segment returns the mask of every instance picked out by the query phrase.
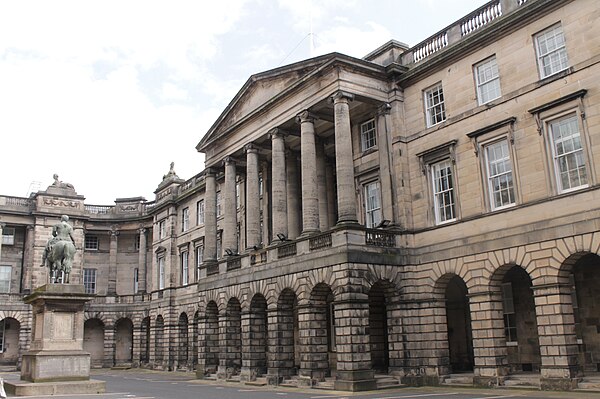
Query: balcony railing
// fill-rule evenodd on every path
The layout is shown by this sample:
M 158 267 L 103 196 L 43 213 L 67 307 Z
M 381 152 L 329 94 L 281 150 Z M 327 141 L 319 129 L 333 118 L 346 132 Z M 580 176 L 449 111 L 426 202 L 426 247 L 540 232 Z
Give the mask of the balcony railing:
M 309 247 L 310 251 L 333 246 L 332 245 L 332 236 L 330 232 L 322 234 L 321 234 L 314 236 L 309 239 Z
M 114 206 L 89 205 L 85 205 L 85 210 L 86 212 L 91 214 L 102 215 L 111 214 L 114 208 Z
M 381 247 L 385 247 L 392 248 L 396 246 L 396 234 L 388 231 L 372 229 L 366 229 L 366 245 L 370 246 Z
M 22 197 L 4 196 L 0 196 L 0 205 L 6 206 L 15 209 L 28 210 L 32 204 L 31 199 Z
M 297 249 L 296 244 L 297 243 L 293 242 L 292 243 L 284 244 L 277 247 L 277 254 L 278 258 L 283 258 L 287 257 L 294 256 L 297 254 Z
M 241 258 L 239 257 L 235 257 L 237 258 L 229 259 L 227 261 L 227 271 L 229 271 L 239 269 L 241 268 Z
M 527 3 L 527 0 L 492 0 L 459 20 L 412 47 L 402 54 L 401 61 L 402 65 L 416 64 L 428 58 L 446 48 L 460 41 L 469 35 L 496 20 L 512 12 Z

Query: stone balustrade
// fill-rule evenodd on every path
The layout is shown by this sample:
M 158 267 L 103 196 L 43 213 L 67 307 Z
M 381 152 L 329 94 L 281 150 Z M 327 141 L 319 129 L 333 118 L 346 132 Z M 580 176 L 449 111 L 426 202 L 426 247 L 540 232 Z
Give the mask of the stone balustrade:
M 446 48 L 460 42 L 473 33 L 496 20 L 504 17 L 527 3 L 527 0 L 492 0 L 459 20 L 412 47 L 402 54 L 400 62 L 403 65 L 411 65 L 420 63 Z

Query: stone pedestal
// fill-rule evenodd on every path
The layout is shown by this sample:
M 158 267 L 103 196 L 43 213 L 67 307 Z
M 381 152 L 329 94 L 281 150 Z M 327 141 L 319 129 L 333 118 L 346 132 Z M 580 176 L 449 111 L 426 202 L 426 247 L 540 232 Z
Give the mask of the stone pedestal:
M 33 318 L 31 349 L 23 354 L 21 381 L 14 383 L 7 383 L 7 391 L 18 396 L 69 393 L 98 393 L 105 392 L 105 382 L 90 380 L 90 354 L 83 350 L 84 304 L 94 297 L 86 294 L 83 285 L 71 285 L 49 284 L 36 289 L 31 295 L 24 298 L 24 302 L 31 305 Z

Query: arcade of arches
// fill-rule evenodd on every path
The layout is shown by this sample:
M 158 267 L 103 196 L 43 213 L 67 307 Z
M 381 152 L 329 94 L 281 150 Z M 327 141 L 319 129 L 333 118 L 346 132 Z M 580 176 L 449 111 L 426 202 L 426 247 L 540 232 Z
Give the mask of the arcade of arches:
M 199 305 L 172 312 L 159 313 L 155 308 L 143 317 L 116 316 L 114 323 L 105 312 L 104 319 L 92 317 L 85 322 L 85 349 L 90 352 L 93 367 L 129 364 L 155 368 L 196 370 L 199 376 L 213 376 L 223 379 L 236 377 L 243 381 L 264 377 L 274 384 L 293 377 L 319 381 L 331 377 L 344 381 L 356 381 L 371 373 L 400 375 L 409 383 L 422 375 L 441 376 L 453 373 L 474 373 L 476 380 L 485 383 L 514 372 L 540 373 L 550 379 L 600 370 L 600 257 L 590 253 L 578 253 L 569 257 L 560 265 L 553 278 L 536 273 L 516 263 L 509 263 L 496 268 L 487 280 L 466 278 L 452 272 L 442 273 L 427 290 L 407 278 L 363 278 L 370 272 L 361 265 L 353 265 L 338 276 L 309 285 L 305 275 L 297 275 L 298 284 L 280 289 L 275 288 L 252 294 L 246 287 L 236 286 L 237 295 L 230 295 L 228 291 L 201 294 Z M 8 318 L 3 321 L 4 359 L 15 355 L 14 346 L 17 339 L 18 321 Z M 340 284 L 344 273 L 358 277 L 345 280 L 353 283 Z

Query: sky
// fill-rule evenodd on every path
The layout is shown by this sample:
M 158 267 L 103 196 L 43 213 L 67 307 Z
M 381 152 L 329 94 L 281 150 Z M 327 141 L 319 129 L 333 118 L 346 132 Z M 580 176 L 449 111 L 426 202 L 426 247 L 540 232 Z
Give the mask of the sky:
M 187 180 L 204 169 L 204 157 L 194 147 L 249 77 L 254 74 L 311 57 L 310 34 L 312 25 L 314 44 L 312 57 L 335 51 L 360 58 L 392 39 L 413 46 L 485 3 L 480 0 L 238 0 L 203 1 L 101 0 L 50 1 L 3 0 L 0 4 L 0 153 L 2 164 L 0 175 L 0 195 L 24 197 L 51 184 L 55 172 L 61 181 L 71 183 L 88 204 L 109 205 L 117 198 L 144 196 L 149 201 L 172 161 L 179 177 Z

